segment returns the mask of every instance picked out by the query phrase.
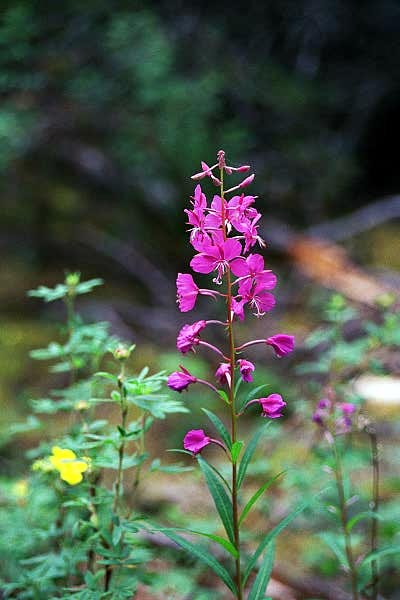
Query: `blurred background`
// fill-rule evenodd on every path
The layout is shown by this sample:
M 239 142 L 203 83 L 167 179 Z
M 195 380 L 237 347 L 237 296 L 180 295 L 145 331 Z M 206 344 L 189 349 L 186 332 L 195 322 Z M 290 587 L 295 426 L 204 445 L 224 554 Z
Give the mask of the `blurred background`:
M 83 279 L 102 276 L 106 285 L 78 302 L 79 311 L 89 320 L 109 320 L 115 333 L 138 344 L 137 367 L 145 365 L 175 369 L 178 358 L 173 351 L 178 327 L 188 321 L 175 306 L 175 273 L 186 270 L 190 254 L 183 211 L 194 188 L 189 176 L 199 170 L 200 159 L 212 164 L 217 150 L 224 148 L 230 164 L 251 164 L 257 178 L 250 192 L 258 194 L 258 209 L 263 213 L 262 234 L 267 241 L 266 260 L 279 276 L 278 304 L 272 316 L 248 325 L 248 335 L 270 335 L 281 330 L 296 334 L 301 357 L 303 337 L 319 323 L 316 309 L 333 290 L 370 315 L 380 294 L 397 294 L 400 284 L 398 139 L 400 135 L 399 35 L 400 31 L 400 4 L 393 0 L 297 0 L 248 1 L 240 7 L 223 2 L 96 0 L 54 2 L 47 0 L 3 0 L 0 24 L 0 250 L 0 428 L 28 413 L 27 399 L 50 384 L 46 369 L 29 359 L 28 352 L 57 336 L 57 322 L 64 317 L 62 304 L 47 305 L 26 297 L 26 291 L 41 284 L 52 286 L 63 280 L 65 271 L 80 270 Z M 294 400 L 294 383 L 287 385 L 288 362 L 278 366 L 269 359 L 264 368 L 271 369 L 279 387 Z M 201 315 L 210 316 L 210 304 L 199 302 Z

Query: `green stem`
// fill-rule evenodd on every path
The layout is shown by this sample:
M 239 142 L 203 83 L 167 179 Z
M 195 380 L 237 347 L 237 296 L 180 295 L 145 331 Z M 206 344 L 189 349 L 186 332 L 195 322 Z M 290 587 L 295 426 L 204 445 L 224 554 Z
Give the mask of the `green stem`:
M 237 425 L 236 420 L 237 418 L 235 404 L 235 396 L 234 392 L 235 386 L 235 368 L 236 356 L 234 340 L 232 313 L 232 289 L 230 269 L 228 267 L 227 272 L 227 293 L 226 297 L 227 307 L 227 318 L 229 342 L 229 356 L 231 380 L 229 390 L 229 402 L 231 414 L 231 431 L 232 443 L 234 444 L 237 438 Z M 241 570 L 240 545 L 239 517 L 238 510 L 237 466 L 236 462 L 232 462 L 232 502 L 233 520 L 234 540 L 238 555 L 235 561 L 236 572 L 235 576 L 237 591 L 237 600 L 242 600 L 243 596 Z M 220 172 L 221 190 L 222 222 L 224 238 L 226 239 L 225 216 L 224 193 L 224 173 L 221 167 Z
M 350 533 L 348 529 L 348 515 L 344 489 L 342 464 L 341 462 L 340 453 L 335 438 L 333 438 L 332 446 L 333 446 L 335 461 L 335 468 L 334 468 L 336 479 L 339 501 L 340 512 L 345 544 L 346 553 L 350 574 L 352 589 L 353 600 L 359 600 L 359 597 L 357 583 L 357 572 L 352 549 Z
M 376 432 L 373 427 L 367 426 L 366 431 L 370 439 L 371 455 L 372 477 L 372 496 L 371 507 L 376 516 L 379 509 L 379 480 L 380 476 L 379 467 L 379 452 Z M 371 562 L 371 573 L 372 577 L 371 586 L 372 591 L 371 600 L 377 600 L 378 598 L 379 568 L 377 559 Z M 377 518 L 373 518 L 371 524 L 371 552 L 375 552 L 378 547 L 378 522 Z
M 125 438 L 123 437 L 118 449 L 118 463 L 117 474 L 114 486 L 114 496 L 112 510 L 114 515 L 118 516 L 120 499 L 123 482 L 123 462 L 125 447 Z M 121 396 L 120 406 L 121 408 L 121 426 L 124 431 L 126 430 L 126 426 L 128 410 L 128 405 L 126 399 L 126 392 L 124 382 L 125 365 L 123 360 L 118 378 L 118 386 Z M 113 572 L 111 565 L 107 565 L 105 574 L 104 587 L 105 592 L 109 591 L 111 581 Z M 112 522 L 111 525 L 111 534 L 112 534 L 114 527 Z

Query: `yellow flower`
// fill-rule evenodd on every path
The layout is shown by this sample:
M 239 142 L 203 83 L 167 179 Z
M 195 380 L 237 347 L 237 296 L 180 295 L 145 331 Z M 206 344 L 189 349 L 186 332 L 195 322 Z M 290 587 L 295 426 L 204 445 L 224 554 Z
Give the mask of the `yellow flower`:
M 75 453 L 69 449 L 63 449 L 57 446 L 52 448 L 52 454 L 49 458 L 52 465 L 59 471 L 61 479 L 71 485 L 75 485 L 81 482 L 83 478 L 82 473 L 88 469 L 89 465 L 89 461 L 86 457 L 82 459 L 78 459 Z

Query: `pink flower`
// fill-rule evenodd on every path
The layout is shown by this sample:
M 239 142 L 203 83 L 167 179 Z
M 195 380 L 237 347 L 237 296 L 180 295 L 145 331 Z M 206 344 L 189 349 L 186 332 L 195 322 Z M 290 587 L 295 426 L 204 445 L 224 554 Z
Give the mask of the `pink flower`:
M 268 417 L 273 419 L 281 417 L 282 415 L 281 411 L 286 404 L 283 400 L 280 394 L 273 393 L 267 397 L 256 399 L 251 400 L 245 405 L 244 410 L 252 404 L 257 403 L 261 404 L 262 410 L 262 417 Z
M 204 430 L 200 429 L 201 430 L 192 430 L 186 433 L 183 443 L 184 449 L 188 450 L 194 454 L 198 454 L 204 447 L 211 443 L 210 437 L 206 436 Z
M 336 407 L 340 409 L 344 415 L 348 416 L 354 413 L 356 409 L 355 405 L 356 404 L 343 402 L 344 403 L 338 403 L 337 402 Z
M 206 327 L 206 320 L 201 320 L 196 322 L 191 325 L 187 324 L 182 327 L 178 335 L 177 340 L 177 348 L 184 354 L 192 350 L 193 350 L 194 346 L 199 344 L 200 340 L 198 336 L 199 332 Z
M 258 317 L 262 316 L 269 311 L 275 306 L 275 297 L 265 290 L 268 289 L 262 281 L 253 285 L 252 280 L 246 279 L 240 284 L 238 291 L 243 300 L 251 306 L 255 311 L 253 314 Z
M 177 301 L 181 312 L 186 312 L 191 310 L 194 306 L 196 302 L 197 296 L 199 292 L 199 288 L 195 283 L 191 274 L 186 274 L 178 273 L 176 282 L 177 288 Z
M 217 271 L 217 276 L 213 281 L 219 285 L 222 281 L 222 277 L 229 266 L 230 262 L 240 256 L 242 249 L 240 242 L 234 239 L 221 240 L 219 237 L 215 236 L 212 244 L 206 239 L 203 244 L 197 245 L 197 249 L 201 247 L 202 251 L 194 256 L 190 263 L 190 265 L 194 271 L 206 274 L 210 273 L 214 270 Z
M 237 363 L 239 367 L 241 376 L 244 382 L 253 382 L 252 373 L 255 369 L 255 367 L 253 363 L 244 359 L 238 359 Z
M 183 446 L 184 444 L 184 450 L 185 449 L 191 452 L 195 455 L 201 452 L 202 449 L 211 443 L 217 444 L 225 450 L 226 450 L 225 446 L 220 441 L 210 437 L 205 434 L 204 430 L 191 430 L 185 434 Z
M 257 214 L 252 221 L 248 220 L 244 220 L 241 222 L 236 222 L 235 227 L 241 234 L 242 232 L 245 241 L 245 245 L 244 250 L 245 253 L 258 242 L 260 246 L 265 247 L 265 243 L 263 239 L 258 235 L 258 228 L 257 221 L 261 218 L 261 214 Z
M 237 229 L 239 224 L 244 222 L 248 222 L 256 217 L 260 214 L 255 208 L 250 206 L 255 202 L 255 196 L 246 196 L 243 194 L 232 197 L 228 202 L 227 211 L 229 219 L 233 226 Z
M 199 184 L 198 184 L 195 189 L 194 196 L 191 198 L 193 198 L 193 202 L 192 202 L 194 209 L 199 209 L 204 210 L 207 206 L 207 202 L 205 194 L 202 191 L 201 185 Z
M 271 346 L 275 350 L 276 356 L 281 357 L 293 351 L 295 343 L 295 339 L 294 336 L 285 334 L 277 334 L 266 339 L 266 344 Z
M 174 372 L 168 377 L 167 382 L 168 387 L 180 393 L 184 390 L 187 389 L 190 384 L 197 382 L 197 378 L 191 375 L 190 372 L 181 365 L 180 364 L 181 371 Z
M 231 381 L 231 373 L 230 364 L 228 363 L 221 363 L 217 370 L 216 369 L 215 375 L 216 379 L 222 384 L 228 384 L 230 387 Z
M 271 394 L 267 397 L 258 399 L 258 401 L 262 407 L 262 417 L 268 417 L 273 419 L 281 417 L 282 415 L 281 411 L 286 404 L 283 400 L 280 394 Z
M 242 322 L 244 319 L 244 305 L 246 304 L 246 300 L 244 299 L 239 300 L 239 301 L 234 298 L 232 300 L 232 311 L 234 315 L 236 315 Z
M 264 269 L 264 258 L 259 254 L 251 254 L 245 259 L 242 257 L 232 261 L 231 268 L 232 272 L 238 277 L 240 282 L 246 281 L 248 279 L 253 279 L 257 283 L 263 283 L 265 289 L 271 290 L 276 286 L 277 278 L 272 271 Z

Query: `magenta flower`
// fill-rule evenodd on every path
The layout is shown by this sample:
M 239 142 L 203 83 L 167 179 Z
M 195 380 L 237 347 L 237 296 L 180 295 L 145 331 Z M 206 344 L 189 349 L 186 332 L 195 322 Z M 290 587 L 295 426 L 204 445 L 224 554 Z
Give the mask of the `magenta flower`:
M 244 410 L 252 404 L 257 403 L 261 404 L 262 410 L 262 417 L 268 417 L 274 419 L 282 416 L 282 408 L 287 405 L 283 400 L 280 394 L 273 393 L 267 397 L 256 399 L 251 400 L 245 405 Z
M 247 360 L 243 359 L 238 359 L 237 363 L 239 367 L 240 373 L 243 381 L 248 382 L 253 382 L 252 373 L 255 369 L 255 365 L 251 362 Z
M 231 267 L 232 272 L 239 278 L 239 281 L 245 281 L 248 279 L 254 279 L 257 284 L 263 282 L 265 289 L 272 290 L 276 285 L 277 279 L 275 275 L 271 271 L 264 268 L 264 258 L 259 254 L 251 254 L 245 259 L 242 257 L 232 262 Z
M 184 449 L 190 451 L 195 455 L 201 452 L 201 450 L 209 444 L 214 443 L 226 450 L 225 446 L 221 442 L 206 435 L 204 430 L 191 430 L 185 434 L 184 441 L 183 440 Z
M 197 296 L 199 292 L 199 288 L 195 283 L 191 274 L 186 274 L 178 273 L 176 282 L 177 288 L 177 301 L 181 312 L 187 312 L 191 310 L 194 306 L 196 302 Z
M 260 214 L 255 208 L 251 206 L 255 201 L 255 197 L 242 194 L 232 197 L 228 202 L 228 217 L 233 226 L 238 230 L 238 225 L 249 222 Z
M 221 363 L 217 370 L 216 369 L 215 375 L 216 379 L 222 384 L 228 384 L 229 387 L 231 383 L 231 371 L 230 364 L 228 363 Z
M 266 344 L 271 346 L 274 350 L 276 355 L 280 358 L 293 351 L 295 343 L 295 339 L 294 336 L 285 334 L 277 334 L 266 339 Z
M 190 265 L 194 271 L 205 274 L 211 273 L 213 271 L 217 271 L 217 276 L 213 281 L 218 284 L 222 283 L 222 277 L 229 266 L 230 262 L 240 256 L 242 249 L 241 243 L 232 238 L 224 240 L 219 236 L 215 236 L 212 244 L 205 238 L 204 243 L 196 244 L 196 249 L 201 248 L 201 252 L 195 255 L 191 261 Z
M 262 417 L 268 417 L 273 419 L 281 417 L 282 415 L 281 411 L 286 404 L 283 400 L 280 394 L 276 394 L 274 393 L 265 398 L 258 399 L 258 401 L 262 407 Z
M 236 222 L 235 227 L 240 233 L 243 233 L 243 237 L 245 241 L 245 245 L 244 250 L 245 253 L 258 242 L 260 246 L 265 247 L 265 243 L 263 239 L 258 235 L 258 229 L 259 225 L 257 225 L 258 220 L 261 218 L 261 214 L 257 214 L 253 220 L 244 220 L 241 222 Z
M 180 393 L 184 390 L 187 389 L 190 384 L 197 382 L 197 378 L 190 374 L 191 373 L 180 364 L 181 371 L 174 372 L 168 377 L 167 382 L 168 387 Z
M 354 413 L 356 409 L 355 405 L 356 404 L 343 402 L 344 403 L 338 403 L 337 402 L 336 407 L 340 409 L 344 415 L 348 416 Z
M 181 329 L 178 335 L 177 340 L 177 346 L 178 350 L 184 354 L 194 349 L 194 346 L 199 344 L 200 340 L 198 336 L 199 332 L 203 330 L 206 326 L 206 320 L 200 320 L 190 325 L 188 324 L 184 325 Z
M 256 283 L 254 286 L 250 279 L 244 279 L 239 286 L 239 294 L 245 302 L 249 304 L 252 309 L 255 310 L 254 315 L 258 317 L 262 316 L 269 311 L 275 306 L 275 297 L 267 291 L 268 287 L 266 288 L 264 282 Z M 237 306 L 233 309 L 236 315 Z

